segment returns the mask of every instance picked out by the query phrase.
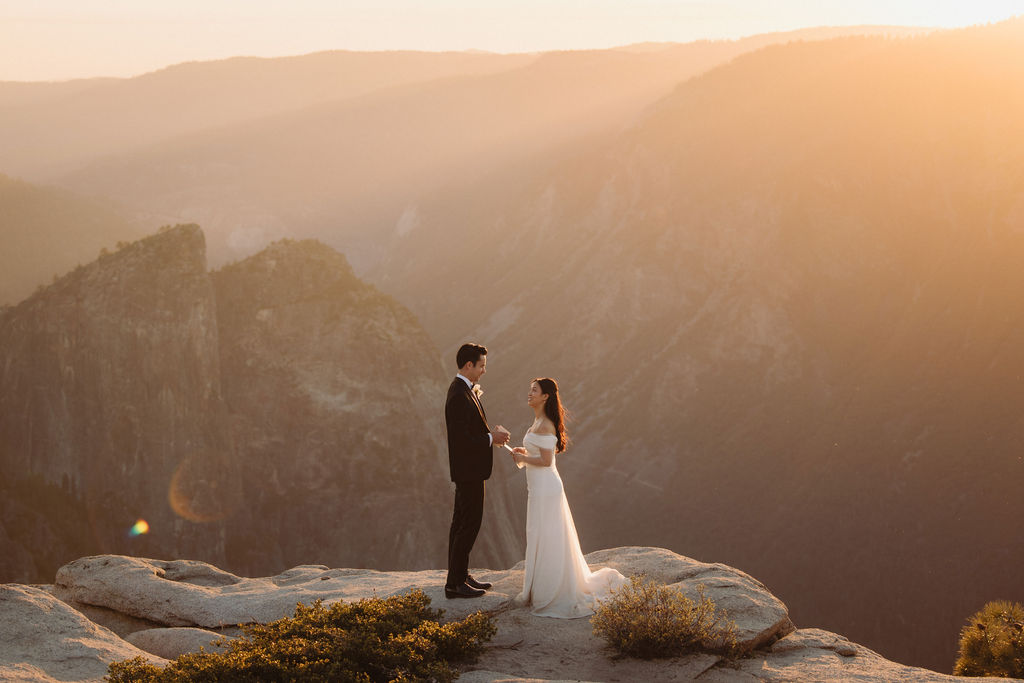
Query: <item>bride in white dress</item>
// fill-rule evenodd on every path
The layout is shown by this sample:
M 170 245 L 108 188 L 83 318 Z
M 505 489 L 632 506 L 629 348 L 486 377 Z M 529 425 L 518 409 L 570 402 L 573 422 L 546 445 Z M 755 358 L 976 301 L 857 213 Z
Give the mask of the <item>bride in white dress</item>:
M 528 402 L 535 412 L 535 420 L 523 439 L 524 447 L 513 448 L 512 456 L 517 466 L 526 468 L 528 486 L 527 535 L 524 586 L 516 602 L 530 604 L 532 613 L 539 616 L 563 618 L 577 618 L 593 615 L 596 602 L 609 596 L 610 592 L 628 582 L 622 574 L 610 567 L 591 572 L 583 556 L 570 510 L 556 465 L 556 454 L 564 451 L 567 444 L 564 410 L 559 397 L 557 383 L 548 377 L 532 380 Z

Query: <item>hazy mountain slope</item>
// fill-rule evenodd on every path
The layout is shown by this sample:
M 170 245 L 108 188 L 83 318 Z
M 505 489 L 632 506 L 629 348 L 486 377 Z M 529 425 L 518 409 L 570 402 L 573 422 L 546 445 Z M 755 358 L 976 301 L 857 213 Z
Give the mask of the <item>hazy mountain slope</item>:
M 560 463 L 585 547 L 637 543 L 684 548 L 697 557 L 748 567 L 788 603 L 799 622 L 839 630 L 896 660 L 949 670 L 961 621 L 990 598 L 1024 599 L 1016 570 L 1024 558 L 1014 521 L 1024 515 L 1019 489 L 1024 422 L 1018 414 L 1024 317 L 1017 295 L 1024 281 L 1024 59 L 1024 22 L 1014 22 L 905 40 L 847 39 L 766 48 L 682 85 L 633 129 L 559 162 L 525 166 L 422 207 L 417 228 L 396 241 L 371 279 L 409 304 L 446 351 L 470 337 L 490 346 L 488 414 L 525 429 L 530 414 L 522 406 L 530 377 L 549 374 L 563 380 L 566 400 L 576 411 L 576 447 Z M 509 465 L 501 497 L 511 514 L 525 504 L 521 481 Z
M 79 88 L 83 81 L 36 85 L 29 99 L 28 84 L 0 84 L 0 157 L 3 171 L 32 179 L 48 179 L 100 157 L 119 154 L 194 131 L 248 121 L 321 102 L 356 97 L 378 89 L 460 75 L 492 73 L 519 66 L 536 58 L 531 55 L 499 55 L 483 53 L 361 52 L 336 51 L 281 58 L 241 57 L 217 61 L 184 63 L 132 78 L 85 81 L 93 87 Z
M 360 272 L 379 257 L 381 236 L 416 223 L 416 205 L 445 187 L 459 187 L 481 175 L 592 133 L 629 124 L 646 106 L 667 94 L 678 83 L 767 42 L 817 35 L 816 31 L 755 37 L 739 41 L 701 42 L 652 50 L 625 49 L 544 53 L 505 70 L 411 84 L 292 110 L 263 120 L 176 137 L 136 153 L 111 154 L 60 178 L 68 186 L 113 197 L 167 218 L 197 220 L 207 227 L 214 261 L 249 254 L 269 238 L 281 236 L 315 236 L 343 250 Z M 886 28 L 861 28 L 846 31 L 882 31 Z
M 55 82 L 0 81 L 0 108 L 5 108 L 30 105 L 36 105 L 74 95 L 86 90 L 102 85 L 115 83 L 118 79 L 112 78 L 89 78 Z
M 405 208 L 423 196 L 574 136 L 608 126 L 669 89 L 680 78 L 663 73 L 669 63 L 661 56 L 604 51 L 589 53 L 550 53 L 524 68 L 494 76 L 464 78 L 394 89 L 372 96 L 322 106 L 227 131 L 215 129 L 184 140 L 175 140 L 141 155 L 99 162 L 61 181 L 72 186 L 134 202 L 138 206 L 168 214 L 188 210 L 226 240 L 225 256 L 243 253 L 272 234 L 324 234 L 346 243 L 346 251 L 359 265 L 375 256 L 381 226 L 391 231 Z
M 0 237 L 3 241 L 3 249 L 0 253 L 0 305 L 13 304 L 25 298 L 38 286 L 50 282 L 51 278 L 95 258 L 102 248 L 112 248 L 117 242 L 137 238 L 144 232 L 137 221 L 132 219 L 112 201 L 89 198 L 61 189 L 30 184 L 0 174 Z

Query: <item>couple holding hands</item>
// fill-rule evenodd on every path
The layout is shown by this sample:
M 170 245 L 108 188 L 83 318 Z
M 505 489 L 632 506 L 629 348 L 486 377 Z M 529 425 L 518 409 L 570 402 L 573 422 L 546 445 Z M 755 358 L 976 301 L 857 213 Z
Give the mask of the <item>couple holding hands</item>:
M 516 602 L 530 605 L 534 615 L 562 618 L 584 617 L 593 614 L 596 602 L 627 581 L 615 569 L 605 568 L 592 573 L 584 559 L 555 458 L 568 446 L 564 412 L 557 383 L 549 377 L 531 380 L 527 400 L 535 419 L 523 438 L 522 447 L 509 447 L 510 433 L 500 425 L 490 428 L 480 397 L 479 381 L 486 371 L 487 349 L 469 342 L 458 349 L 456 360 L 458 371 L 447 392 L 445 415 L 451 479 L 455 484 L 455 504 L 449 535 L 448 573 L 444 592 L 448 599 L 482 597 L 492 584 L 475 580 L 468 572 L 469 556 L 482 523 L 485 483 L 492 473 L 494 447 L 506 447 L 517 466 L 526 469 L 528 495 L 524 586 Z

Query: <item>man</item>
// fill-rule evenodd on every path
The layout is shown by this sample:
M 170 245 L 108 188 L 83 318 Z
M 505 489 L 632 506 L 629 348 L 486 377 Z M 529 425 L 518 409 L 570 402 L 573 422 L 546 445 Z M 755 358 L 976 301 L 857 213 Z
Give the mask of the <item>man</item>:
M 486 422 L 486 416 L 479 398 L 479 388 L 477 383 L 486 371 L 486 347 L 467 342 L 458 351 L 456 360 L 459 371 L 448 389 L 445 407 L 445 414 L 451 479 L 456 487 L 454 510 L 449 536 L 448 573 L 445 588 L 446 598 L 470 598 L 482 596 L 491 584 L 477 581 L 468 573 L 469 557 L 481 525 L 484 501 L 485 481 L 491 476 L 493 460 L 492 448 L 507 443 L 510 433 L 499 425 L 492 430 Z

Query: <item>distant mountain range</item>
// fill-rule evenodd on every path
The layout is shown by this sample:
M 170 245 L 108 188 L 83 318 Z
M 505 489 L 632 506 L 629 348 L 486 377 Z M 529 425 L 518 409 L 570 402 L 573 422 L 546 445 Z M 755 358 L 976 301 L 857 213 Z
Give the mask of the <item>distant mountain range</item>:
M 275 59 L 244 58 L 179 65 L 131 79 L 101 79 L 48 84 L 0 83 L 0 172 L 34 183 L 54 184 L 116 200 L 132 210 L 149 232 L 166 223 L 197 222 L 203 225 L 214 265 L 254 253 L 277 237 L 314 236 L 343 251 L 360 273 L 380 256 L 379 236 L 415 221 L 415 206 L 442 188 L 457 187 L 518 160 L 564 146 L 590 134 L 621 127 L 684 80 L 767 44 L 861 32 L 903 35 L 913 31 L 890 26 L 796 31 L 737 40 L 532 54 L 386 52 L 368 53 L 338 51 Z
M 260 250 L 272 237 L 314 236 L 347 254 L 356 273 L 409 308 L 421 327 L 403 353 L 430 343 L 440 349 L 442 383 L 458 343 L 474 338 L 491 348 L 485 385 L 488 414 L 520 435 L 530 420 L 524 397 L 532 376 L 555 376 L 573 413 L 574 446 L 559 462 L 585 550 L 620 545 L 666 546 L 702 560 L 740 566 L 765 581 L 801 624 L 839 631 L 896 661 L 949 671 L 962 620 L 990 599 L 1024 600 L 1017 570 L 1024 560 L 1015 521 L 1023 515 L 1020 411 L 1024 312 L 1019 304 L 1024 241 L 1024 20 L 954 31 L 855 29 L 731 42 L 523 56 L 470 55 L 443 74 L 392 79 L 349 95 L 298 96 L 277 110 L 238 106 L 222 117 L 189 113 L 178 128 L 153 118 L 150 137 L 112 134 L 130 125 L 120 106 L 106 109 L 108 155 L 82 148 L 74 156 L 29 143 L 31 107 L 61 108 L 62 96 L 1 113 L 0 137 L 0 158 L 23 159 L 6 172 L 114 198 L 143 221 L 179 217 L 203 221 L 216 265 Z M 247 350 L 257 368 L 278 360 L 296 382 L 320 363 L 319 344 L 287 337 L 294 324 L 245 301 L 274 277 L 263 255 L 250 263 L 231 307 L 250 317 L 220 340 Z M 526 485 L 509 462 L 499 459 L 476 563 L 506 567 L 521 557 Z M 258 398 L 244 395 L 259 382 L 230 353 L 256 452 L 274 438 L 309 445 L 308 465 L 317 462 L 316 438 L 281 421 L 265 425 Z M 440 418 L 407 407 L 438 444 Z M 144 123 L 153 117 L 140 96 L 127 95 Z M 262 315 L 276 321 L 269 337 L 257 335 Z M 222 98 L 239 79 L 224 79 L 213 90 Z M 432 405 L 425 379 L 416 403 Z

